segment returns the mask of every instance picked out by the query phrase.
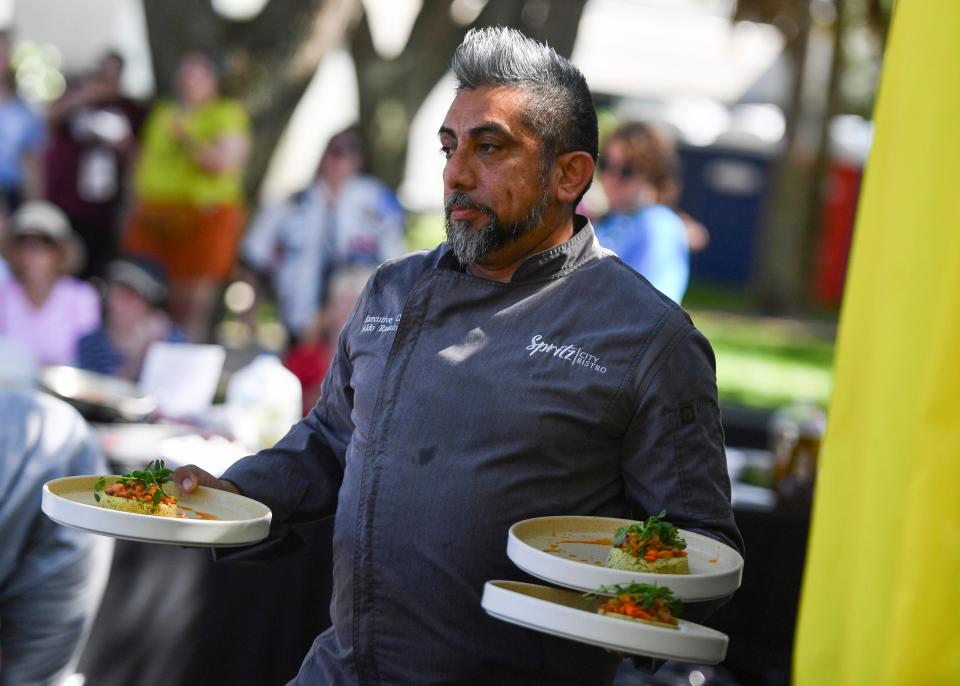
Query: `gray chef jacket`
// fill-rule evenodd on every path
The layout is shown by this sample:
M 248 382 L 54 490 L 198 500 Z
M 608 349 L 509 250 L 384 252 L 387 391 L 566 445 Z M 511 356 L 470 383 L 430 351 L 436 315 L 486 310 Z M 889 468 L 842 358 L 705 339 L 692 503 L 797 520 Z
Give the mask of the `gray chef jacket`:
M 332 627 L 316 640 L 293 683 L 345 685 L 602 684 L 611 682 L 619 660 L 603 650 L 520 628 L 485 615 L 480 603 L 484 582 L 493 579 L 531 580 L 506 557 L 507 529 L 518 520 L 549 515 L 643 516 L 665 510 L 674 524 L 742 547 L 731 511 L 711 347 L 682 310 L 596 241 L 592 226 L 578 217 L 578 230 L 567 243 L 525 259 L 508 284 L 469 275 L 445 245 L 385 263 L 371 278 L 343 330 L 317 406 L 274 447 L 240 461 L 222 476 L 273 510 L 271 537 L 248 554 L 287 550 L 295 537 L 290 525 L 334 514 Z

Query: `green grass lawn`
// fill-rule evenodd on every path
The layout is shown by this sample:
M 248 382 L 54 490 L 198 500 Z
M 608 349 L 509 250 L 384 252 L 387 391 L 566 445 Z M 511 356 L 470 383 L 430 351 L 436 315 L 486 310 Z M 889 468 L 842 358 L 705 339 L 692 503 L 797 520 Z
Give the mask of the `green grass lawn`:
M 760 317 L 714 310 L 690 308 L 690 313 L 696 325 L 709 339 L 716 353 L 718 385 L 721 402 L 759 408 L 772 408 L 798 401 L 812 401 L 825 408 L 828 403 L 831 387 L 834 346 L 834 327 L 825 323 Z

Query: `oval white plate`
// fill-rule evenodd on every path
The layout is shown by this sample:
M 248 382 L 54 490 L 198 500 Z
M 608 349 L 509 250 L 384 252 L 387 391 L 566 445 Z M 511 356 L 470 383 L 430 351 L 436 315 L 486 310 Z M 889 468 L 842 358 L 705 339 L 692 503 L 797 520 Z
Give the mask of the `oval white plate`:
M 522 520 L 509 529 L 507 555 L 516 565 L 528 573 L 549 582 L 582 591 L 594 591 L 601 586 L 634 582 L 669 586 L 676 596 L 684 601 L 700 601 L 724 597 L 734 592 L 741 584 L 743 558 L 736 550 L 709 537 L 683 530 L 679 532 L 687 543 L 690 575 L 668 575 L 607 568 L 604 564 L 617 529 L 637 522 L 615 518 L 576 516 L 556 516 Z
M 681 620 L 677 630 L 600 615 L 596 611 L 601 601 L 597 599 L 587 599 L 575 592 L 528 583 L 508 581 L 488 581 L 485 585 L 481 605 L 493 617 L 534 630 L 560 637 L 605 648 L 613 651 L 702 664 L 717 664 L 725 658 L 729 637 L 713 629 Z
M 254 544 L 268 536 L 272 514 L 268 507 L 254 500 L 228 492 L 200 487 L 192 494 L 181 494 L 171 482 L 168 487 L 177 492 L 178 508 L 186 514 L 187 518 L 162 517 L 111 510 L 99 507 L 94 498 L 93 489 L 99 475 L 63 477 L 44 483 L 42 498 L 42 511 L 53 520 L 62 525 L 112 537 L 144 542 L 192 547 L 234 547 Z M 201 519 L 197 516 L 212 516 L 214 519 Z

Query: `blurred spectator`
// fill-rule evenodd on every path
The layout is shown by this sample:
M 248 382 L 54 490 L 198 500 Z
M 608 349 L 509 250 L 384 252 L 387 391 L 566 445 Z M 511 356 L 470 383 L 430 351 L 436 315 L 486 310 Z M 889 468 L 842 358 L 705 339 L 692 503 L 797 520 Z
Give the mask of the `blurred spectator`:
M 145 124 L 135 182 L 137 201 L 124 241 L 124 252 L 155 256 L 166 268 L 170 283 L 170 308 L 173 320 L 184 327 L 192 341 L 204 341 L 209 335 L 211 313 L 220 287 L 232 270 L 243 221 L 242 176 L 250 144 L 250 122 L 240 102 L 220 95 L 219 76 L 211 59 L 201 52 L 189 52 L 181 58 L 177 79 L 177 101 L 161 101 L 152 110 Z
M 0 30 L 0 195 L 7 211 L 13 212 L 24 199 L 43 197 L 42 149 L 45 141 L 42 120 L 18 95 L 12 61 L 11 36 L 6 32 Z
M 21 206 L 12 217 L 6 248 L 13 278 L 0 284 L 0 334 L 23 342 L 29 346 L 41 364 L 72 364 L 78 339 L 98 327 L 100 319 L 100 303 L 96 290 L 89 284 L 67 275 L 78 270 L 82 264 L 83 246 L 70 227 L 66 217 L 57 207 L 44 201 L 29 201 Z
M 283 359 L 283 364 L 296 375 L 301 383 L 302 390 L 303 412 L 305 416 L 320 397 L 321 385 L 336 346 L 337 338 L 364 287 L 375 271 L 375 267 L 368 265 L 348 265 L 337 270 L 330 278 L 327 291 L 327 302 L 306 341 L 291 347 Z
M 136 138 L 146 113 L 142 105 L 120 94 L 119 85 L 124 63 L 119 53 L 110 52 L 102 58 L 94 74 L 68 91 L 50 106 L 47 117 L 52 139 L 46 157 L 46 196 L 65 211 L 74 229 L 84 241 L 87 252 L 87 263 L 83 276 L 103 276 L 107 263 L 116 256 L 121 206 L 124 200 L 128 168 L 136 151 Z
M 151 344 L 158 341 L 186 342 L 185 335 L 172 324 L 164 309 L 167 293 L 167 281 L 162 265 L 148 258 L 132 256 L 113 261 L 107 268 L 108 284 L 105 307 L 105 321 L 101 328 L 81 338 L 78 344 L 77 363 L 79 367 L 95 372 L 117 376 L 133 381 L 138 380 L 146 353 Z
M 3 248 L 6 245 L 9 238 L 9 216 L 0 206 L 0 285 L 12 278 L 8 261 Z
M 107 473 L 106 463 L 82 417 L 66 403 L 33 390 L 0 388 L 0 528 L 4 533 L 0 551 L 0 686 L 54 686 L 72 674 L 100 603 L 109 572 L 113 546 L 113 540 L 58 525 L 41 513 L 42 486 L 46 481 L 69 475 Z
M 673 146 L 667 138 L 651 126 L 637 121 L 619 127 L 606 140 L 599 161 L 599 177 L 609 204 L 609 212 L 597 225 L 597 236 L 601 245 L 614 251 L 629 265 L 649 280 L 653 286 L 678 303 L 682 300 L 689 280 L 689 247 L 683 220 L 663 200 L 676 197 L 677 182 L 675 172 L 676 164 Z
M 385 259 L 399 255 L 404 249 L 404 213 L 392 192 L 374 177 L 364 173 L 365 157 L 363 142 L 356 128 L 349 128 L 332 136 L 321 159 L 314 183 L 280 204 L 262 208 L 252 221 L 242 247 L 242 256 L 246 264 L 271 281 L 278 301 L 281 319 L 295 341 L 309 340 L 316 341 L 323 327 L 321 311 L 326 300 L 330 277 L 336 270 L 349 265 L 377 265 Z

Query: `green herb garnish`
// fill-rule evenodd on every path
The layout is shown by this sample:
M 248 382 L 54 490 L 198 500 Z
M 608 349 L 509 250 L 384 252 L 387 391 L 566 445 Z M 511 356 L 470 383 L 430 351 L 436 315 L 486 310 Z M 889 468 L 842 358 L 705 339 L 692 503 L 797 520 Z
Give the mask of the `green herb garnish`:
M 583 594 L 583 598 L 592 598 L 604 595 L 620 596 L 625 594 L 630 596 L 634 602 L 640 605 L 645 609 L 649 609 L 657 600 L 661 600 L 675 617 L 679 616 L 682 610 L 682 602 L 676 598 L 668 587 L 637 583 L 632 583 L 628 585 L 613 585 L 601 586 L 597 590 Z
M 96 483 L 94 489 L 94 495 L 96 502 L 100 502 L 100 493 L 104 488 L 106 484 L 106 477 L 101 476 Z
M 617 530 L 613 543 L 615 547 L 621 547 L 629 533 L 635 533 L 640 543 L 655 539 L 659 540 L 664 548 L 672 548 L 685 549 L 687 544 L 679 535 L 677 527 L 669 522 L 662 519 L 666 514 L 665 510 L 661 510 L 657 515 L 650 516 L 641 524 L 634 524 L 627 527 L 622 527 Z
M 152 497 L 153 504 L 158 505 L 163 497 L 171 498 L 172 496 L 163 490 L 163 484 L 169 481 L 173 471 L 165 467 L 163 460 L 156 460 L 149 463 L 144 470 L 133 470 L 116 479 L 116 483 L 120 483 L 126 486 L 133 482 L 141 482 L 148 491 L 150 484 L 155 484 L 157 488 Z M 101 477 L 95 486 L 95 498 L 99 502 L 99 491 L 103 489 L 106 483 L 105 477 Z

